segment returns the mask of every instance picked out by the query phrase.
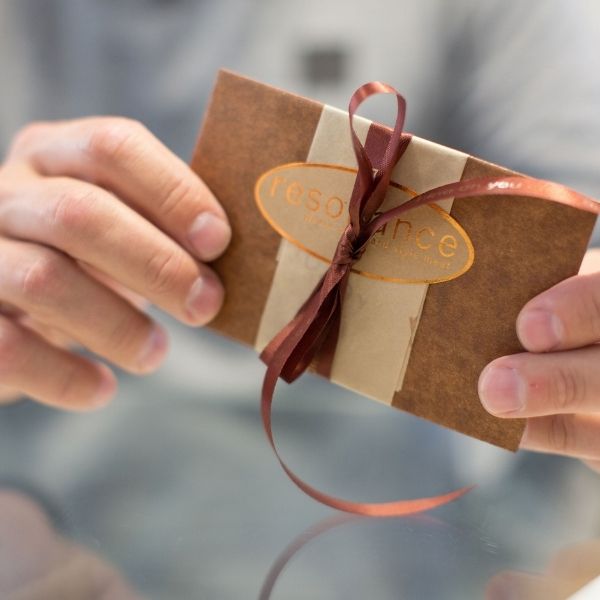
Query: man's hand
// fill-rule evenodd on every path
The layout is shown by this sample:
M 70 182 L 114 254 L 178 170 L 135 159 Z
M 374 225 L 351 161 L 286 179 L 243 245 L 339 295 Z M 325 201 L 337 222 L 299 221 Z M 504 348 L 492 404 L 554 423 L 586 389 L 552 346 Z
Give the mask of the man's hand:
M 507 418 L 526 417 L 527 423 L 521 446 L 528 449 L 577 457 L 600 472 L 600 343 L 600 256 L 597 250 L 587 254 L 581 274 L 560 283 L 528 302 L 522 310 L 517 320 L 517 331 L 520 341 L 528 352 L 500 358 L 489 364 L 483 371 L 479 380 L 479 394 L 485 408 L 494 415 Z
M 0 397 L 20 392 L 51 405 L 79 410 L 105 404 L 115 392 L 115 377 L 107 366 L 67 350 L 66 340 L 73 340 L 101 357 L 133 373 L 147 373 L 157 368 L 167 350 L 166 332 L 139 309 L 141 296 L 189 325 L 204 325 L 216 315 L 223 300 L 223 289 L 214 272 L 201 261 L 211 261 L 224 251 L 231 234 L 225 213 L 203 182 L 139 123 L 121 118 L 91 118 L 73 121 L 31 124 L 18 134 L 0 171 Z

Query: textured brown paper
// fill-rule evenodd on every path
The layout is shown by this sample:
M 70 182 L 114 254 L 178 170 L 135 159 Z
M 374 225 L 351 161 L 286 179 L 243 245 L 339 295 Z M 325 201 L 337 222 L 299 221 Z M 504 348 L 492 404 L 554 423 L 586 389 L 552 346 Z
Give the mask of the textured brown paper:
M 400 391 L 393 396 L 393 405 L 435 422 L 505 448 L 516 449 L 523 431 L 523 421 L 492 418 L 482 407 L 477 396 L 477 379 L 482 368 L 493 358 L 522 350 L 515 333 L 515 319 L 521 307 L 533 296 L 577 272 L 596 218 L 592 215 L 549 202 L 525 198 L 496 197 L 454 201 L 450 214 L 467 233 L 476 251 L 473 266 L 457 279 L 429 285 Z M 281 237 L 263 217 L 254 200 L 254 184 L 264 172 L 286 163 L 306 161 L 323 109 L 323 105 L 224 71 L 220 72 L 191 166 L 204 179 L 225 207 L 233 228 L 233 241 L 227 253 L 214 264 L 224 282 L 227 294 L 223 309 L 211 327 L 246 344 L 254 346 L 276 268 Z M 503 176 L 509 171 L 469 156 L 461 179 L 490 175 Z

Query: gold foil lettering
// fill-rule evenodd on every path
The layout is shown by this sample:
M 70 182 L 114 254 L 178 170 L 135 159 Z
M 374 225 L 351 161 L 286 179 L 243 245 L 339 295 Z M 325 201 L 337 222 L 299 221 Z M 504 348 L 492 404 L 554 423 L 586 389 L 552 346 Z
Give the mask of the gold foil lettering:
M 432 237 L 436 237 L 434 231 L 429 227 L 425 227 L 418 231 L 415 238 L 416 244 L 420 249 L 425 250 L 429 249 L 432 245 L 431 243 L 427 244 L 422 243 L 421 236 L 425 233 Z
M 300 183 L 294 180 L 286 189 L 286 199 L 289 204 L 295 205 L 299 205 L 301 202 L 301 197 L 304 192 L 304 189 Z
M 333 255 L 341 234 L 349 221 L 348 204 L 356 174 L 355 170 L 339 166 L 307 163 L 294 163 L 274 168 L 262 175 L 255 185 L 256 202 L 263 216 L 280 235 L 314 257 L 325 262 Z M 468 235 L 448 213 L 434 203 L 411 209 L 379 230 L 370 240 L 368 250 L 352 270 L 369 278 L 401 283 L 436 283 L 453 279 L 470 269 L 474 259 L 474 249 Z M 409 197 L 415 197 L 418 193 L 392 181 L 382 211 L 398 205 Z
M 274 197 L 278 186 L 286 181 L 286 178 L 281 176 L 276 176 L 275 178 L 274 176 L 272 183 L 270 187 L 270 197 Z
M 440 255 L 447 258 L 451 257 L 455 255 L 458 244 L 456 238 L 452 235 L 444 235 L 440 240 L 438 246 L 438 250 Z
M 335 196 L 331 196 L 328 200 L 326 206 L 326 212 L 331 218 L 336 219 L 340 217 L 344 209 L 344 203 L 339 197 Z
M 393 234 L 392 235 L 392 239 L 395 240 L 398 238 L 398 230 L 402 225 L 405 229 L 405 233 L 402 241 L 408 241 L 412 230 L 412 225 L 410 222 L 403 220 L 396 220 L 394 226 Z
M 322 191 L 313 188 L 308 191 L 308 195 L 306 203 L 307 208 L 312 211 L 319 211 L 321 204 Z

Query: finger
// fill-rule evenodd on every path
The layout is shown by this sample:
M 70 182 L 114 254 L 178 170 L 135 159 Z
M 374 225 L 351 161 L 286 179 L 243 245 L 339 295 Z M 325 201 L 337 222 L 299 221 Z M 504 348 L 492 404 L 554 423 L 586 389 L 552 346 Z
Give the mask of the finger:
M 102 598 L 107 599 L 111 598 L 122 600 L 141 600 L 140 596 L 123 580 L 120 573 L 113 567 L 87 550 L 68 545 L 61 540 L 57 540 L 53 549 L 55 554 L 59 554 L 60 559 L 46 566 L 42 573 L 36 573 L 16 589 L 12 590 L 6 600 L 46 600 L 50 599 L 73 600 L 85 600 Z
M 21 394 L 17 391 L 0 385 L 0 405 L 4 405 L 13 403 L 21 398 Z
M 504 600 L 508 598 L 518 600 L 567 600 L 571 594 L 581 587 L 581 583 L 569 580 L 564 580 L 559 578 L 516 571 L 512 572 L 507 571 L 493 577 L 486 588 L 485 600 Z
M 479 395 L 483 405 L 488 411 L 496 416 L 513 418 L 584 412 L 600 412 L 600 345 L 594 345 L 587 348 L 544 354 L 523 353 L 499 358 L 488 365 L 482 372 L 479 379 Z
M 79 263 L 80 268 L 91 275 L 94 278 L 112 290 L 131 303 L 132 305 L 141 310 L 145 310 L 150 307 L 148 300 L 139 294 L 138 294 L 116 281 L 111 277 L 84 263 Z
M 137 213 L 104 190 L 88 183 L 65 178 L 42 178 L 30 179 L 0 193 L 0 231 L 9 237 L 36 242 L 56 248 L 110 276 L 186 323 L 200 325 L 209 321 L 217 314 L 223 299 L 222 286 L 210 268 L 199 263 L 175 242 Z
M 600 272 L 586 275 L 579 275 L 561 282 L 527 303 L 520 313 L 517 320 L 517 333 L 524 347 L 531 352 L 543 352 L 582 347 L 600 341 Z
M 0 491 L 0 554 L 0 597 L 4 600 L 10 597 L 9 592 L 19 588 L 26 582 L 43 571 L 45 566 L 57 560 L 57 554 L 61 554 L 61 548 L 55 548 L 55 534 L 48 514 L 32 496 L 22 491 L 12 488 L 9 480 Z
M 590 460 L 584 459 L 583 461 L 586 466 L 587 466 L 594 471 L 600 474 L 600 459 L 595 460 Z
M 135 373 L 144 373 L 152 371 L 162 362 L 167 350 L 167 336 L 163 329 L 121 297 L 81 270 L 72 259 L 47 247 L 0 238 L 0 298 L 18 307 L 36 321 L 53 327 L 87 348 L 123 368 Z
M 11 305 L 4 302 L 0 301 L 0 314 L 11 317 L 20 317 L 24 314 L 20 311 L 15 307 Z
M 600 574 L 600 540 L 595 539 L 575 543 L 560 550 L 551 561 L 549 568 L 549 572 L 558 577 L 579 579 L 583 582 L 588 581 Z
M 51 325 L 47 325 L 33 319 L 28 314 L 12 320 L 33 331 L 42 337 L 46 341 L 55 346 L 65 348 L 73 349 L 81 346 L 75 340 L 61 331 Z
M 595 415 L 551 415 L 551 416 L 532 418 L 528 419 L 520 446 L 524 449 L 563 455 L 589 460 L 600 460 L 600 417 Z
M 485 595 L 486 600 L 504 600 L 508 598 L 518 600 L 566 600 L 572 593 L 578 589 L 578 584 L 570 581 L 548 576 L 515 571 L 511 573 L 507 571 L 494 576 L 486 586 Z
M 94 182 L 114 192 L 203 261 L 213 260 L 224 251 L 231 237 L 231 231 L 224 212 L 212 193 L 187 165 L 170 151 L 140 123 L 122 118 L 100 117 L 53 123 L 42 123 L 29 126 L 17 138 L 8 159 L 28 160 L 42 173 L 48 175 L 65 175 Z
M 83 410 L 100 407 L 106 404 L 114 394 L 116 389 L 116 379 L 110 370 L 105 366 L 64 350 L 53 347 L 34 333 L 25 329 L 5 317 L 0 316 L 0 384 L 20 391 L 24 394 L 51 406 L 75 410 Z

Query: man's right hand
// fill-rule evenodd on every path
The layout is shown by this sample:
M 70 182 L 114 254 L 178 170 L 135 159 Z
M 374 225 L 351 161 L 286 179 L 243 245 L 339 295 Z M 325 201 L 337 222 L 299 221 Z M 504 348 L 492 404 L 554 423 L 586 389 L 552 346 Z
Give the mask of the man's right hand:
M 122 118 L 99 117 L 70 121 L 31 124 L 17 135 L 0 172 L 0 398 L 23 393 L 47 404 L 73 410 L 102 406 L 115 394 L 116 377 L 107 366 L 69 350 L 68 339 L 129 372 L 141 374 L 154 370 L 166 355 L 167 341 L 166 332 L 140 309 L 139 297 L 147 300 L 189 325 L 202 326 L 215 317 L 223 301 L 223 289 L 215 273 L 203 263 L 214 259 L 226 249 L 231 233 L 224 211 L 204 183 L 141 124 Z

